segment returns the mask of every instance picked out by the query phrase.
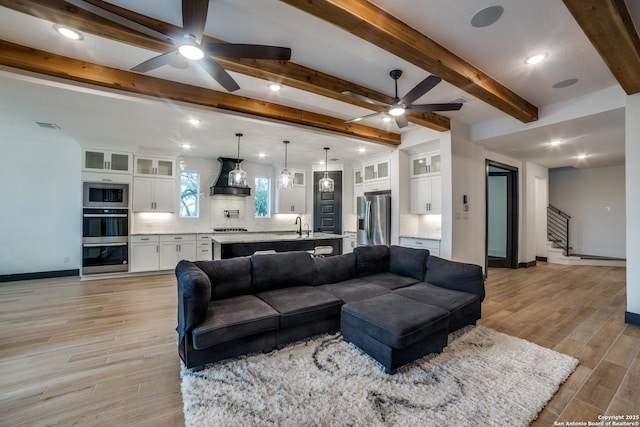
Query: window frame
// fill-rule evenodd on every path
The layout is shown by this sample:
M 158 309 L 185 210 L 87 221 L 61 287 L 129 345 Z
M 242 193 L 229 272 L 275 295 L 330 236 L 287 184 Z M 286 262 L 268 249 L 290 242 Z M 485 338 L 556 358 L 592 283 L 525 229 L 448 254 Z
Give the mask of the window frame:
M 178 217 L 187 219 L 200 218 L 201 197 L 200 196 L 200 181 L 201 176 L 200 172 L 191 170 L 180 170 L 180 190 L 178 196 Z M 197 176 L 197 180 L 195 192 L 196 206 L 195 211 L 195 215 L 183 215 L 183 174 L 194 174 Z
M 271 218 L 272 205 L 271 198 L 272 189 L 271 188 L 272 180 L 271 176 L 265 175 L 261 175 L 259 176 L 255 176 L 254 181 L 254 217 L 257 219 L 266 219 Z M 257 202 L 258 204 L 258 180 L 263 179 L 267 180 L 266 185 L 266 216 L 258 215 Z

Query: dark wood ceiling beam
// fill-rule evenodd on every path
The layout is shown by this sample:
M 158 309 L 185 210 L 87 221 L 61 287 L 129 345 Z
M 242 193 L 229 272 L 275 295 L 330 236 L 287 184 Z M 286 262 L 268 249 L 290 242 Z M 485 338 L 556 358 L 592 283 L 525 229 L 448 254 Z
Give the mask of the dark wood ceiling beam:
M 341 119 L 277 104 L 184 84 L 99 65 L 62 56 L 0 40 L 0 64 L 37 73 L 134 93 L 151 96 L 241 113 L 302 125 L 394 146 L 400 145 L 400 135 L 355 123 L 346 123 Z
M 280 0 L 316 17 L 333 24 L 443 79 L 451 84 L 525 123 L 538 120 L 538 111 L 536 107 L 483 72 L 429 38 L 375 5 L 365 0 Z
M 628 95 L 640 92 L 640 39 L 630 16 L 624 0 L 563 0 L 568 9 L 607 65 L 619 83 Z
M 227 70 L 274 82 L 334 99 L 374 111 L 385 111 L 382 107 L 376 106 L 342 94 L 345 90 L 390 103 L 393 97 L 365 87 L 295 63 L 291 61 L 276 61 L 215 58 Z M 23 13 L 57 23 L 70 26 L 76 29 L 130 45 L 160 52 L 166 52 L 174 48 L 170 43 L 140 34 L 123 26 L 115 25 L 111 22 L 61 0 L 0 0 L 0 5 Z M 165 34 L 177 36 L 182 32 L 180 28 L 105 2 L 100 0 L 87 0 L 92 4 L 102 7 L 133 21 Z M 411 113 L 406 116 L 410 122 L 438 131 L 448 131 L 450 127 L 450 119 L 436 113 Z M 206 36 L 203 41 L 213 43 L 226 41 Z

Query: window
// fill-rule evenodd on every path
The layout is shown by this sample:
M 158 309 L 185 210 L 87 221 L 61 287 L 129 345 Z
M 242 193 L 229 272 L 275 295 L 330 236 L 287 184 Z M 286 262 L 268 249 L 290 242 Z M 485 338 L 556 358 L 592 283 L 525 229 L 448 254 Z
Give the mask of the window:
M 270 218 L 270 177 L 255 177 L 255 218 Z
M 179 216 L 187 218 L 195 218 L 199 217 L 199 172 L 182 171 L 180 179 L 181 184 L 180 197 L 180 203 Z

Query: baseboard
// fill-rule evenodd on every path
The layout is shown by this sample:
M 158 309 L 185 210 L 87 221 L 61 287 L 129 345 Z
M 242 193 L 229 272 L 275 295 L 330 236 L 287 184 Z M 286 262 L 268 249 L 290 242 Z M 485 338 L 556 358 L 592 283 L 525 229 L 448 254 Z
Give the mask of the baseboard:
M 545 262 L 549 261 L 547 257 L 542 257 L 536 256 L 536 261 Z
M 628 312 L 625 312 L 625 323 L 634 325 L 639 326 L 640 326 L 640 314 Z
M 30 280 L 62 277 L 79 276 L 80 272 L 79 269 L 72 269 L 70 270 L 64 270 L 52 271 L 29 273 L 14 274 L 4 275 L 0 275 L 0 282 L 6 282 L 17 281 Z
M 534 260 L 535 261 L 523 262 L 522 262 L 518 264 L 518 268 L 528 268 L 536 266 L 536 261 Z

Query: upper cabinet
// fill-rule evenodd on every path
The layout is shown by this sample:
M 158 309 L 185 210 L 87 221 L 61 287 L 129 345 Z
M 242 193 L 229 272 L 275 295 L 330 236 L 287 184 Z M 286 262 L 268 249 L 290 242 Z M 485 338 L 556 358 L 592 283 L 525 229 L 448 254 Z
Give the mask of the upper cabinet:
M 306 213 L 306 175 L 304 171 L 290 170 L 293 176 L 294 181 L 293 188 L 287 189 L 276 189 L 276 196 L 275 213 L 279 214 L 288 213 L 301 214 Z
M 363 173 L 361 168 L 359 168 L 354 171 L 354 185 L 364 184 L 363 183 Z
M 439 152 L 434 152 L 413 156 L 410 158 L 411 166 L 411 178 L 414 178 L 424 176 L 431 174 L 439 174 L 441 171 L 441 157 Z
M 390 164 L 389 160 L 381 160 L 376 162 L 363 164 L 363 179 L 365 183 L 369 181 L 377 180 L 390 179 Z
M 132 172 L 132 157 L 133 159 L 132 153 L 107 151 L 96 149 L 83 149 L 83 170 L 95 172 L 105 172 L 131 174 Z
M 171 159 L 148 157 L 142 157 L 136 156 L 135 161 L 135 175 L 140 176 L 152 176 L 162 178 L 173 178 L 175 173 L 175 160 Z

